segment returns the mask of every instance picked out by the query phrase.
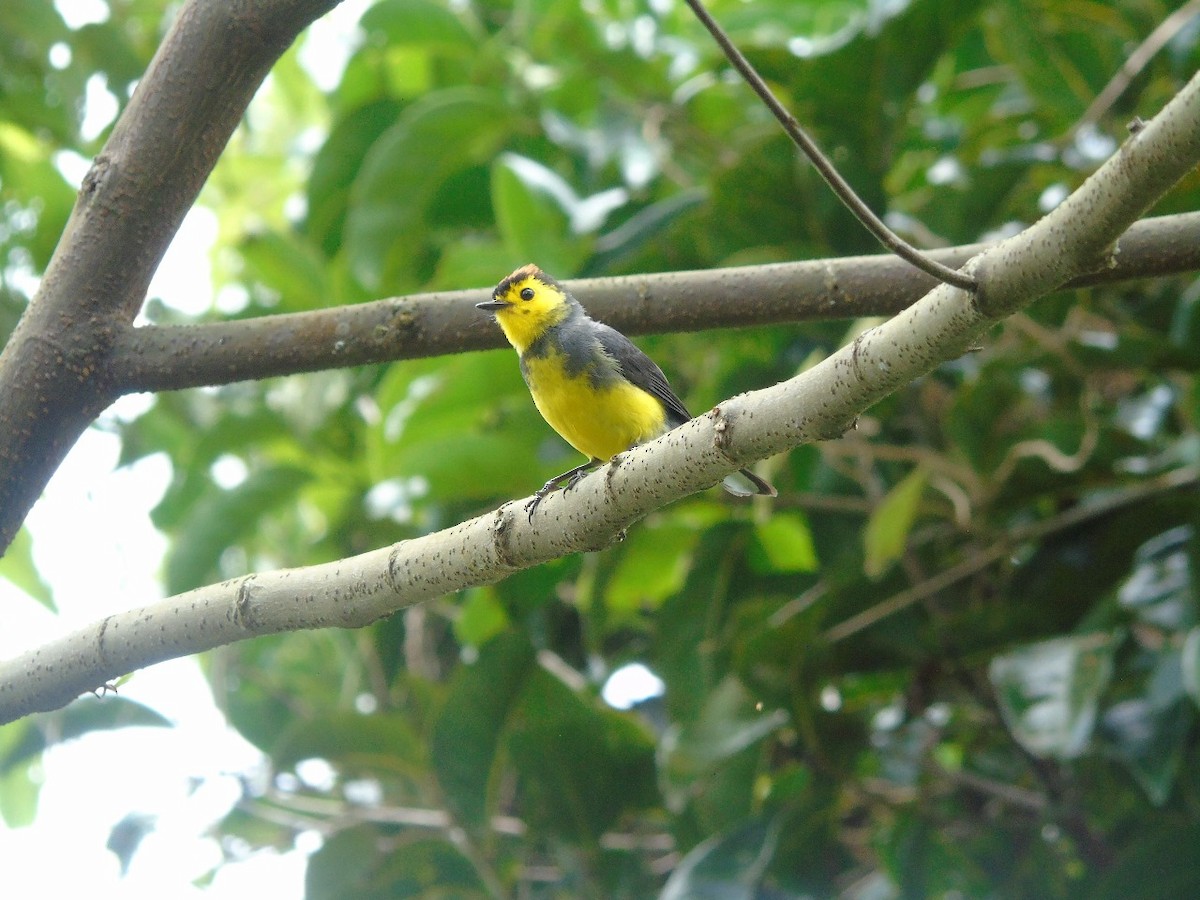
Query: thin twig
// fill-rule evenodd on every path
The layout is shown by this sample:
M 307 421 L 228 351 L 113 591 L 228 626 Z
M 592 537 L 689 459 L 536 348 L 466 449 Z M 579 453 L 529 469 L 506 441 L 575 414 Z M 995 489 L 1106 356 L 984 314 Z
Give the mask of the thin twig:
M 953 782 L 987 796 L 995 798 L 1007 804 L 1038 814 L 1044 814 L 1051 804 L 1047 797 L 1035 791 L 976 774 L 966 770 L 953 770 L 943 765 L 934 764 L 935 770 Z
M 821 443 L 822 453 L 856 456 L 863 455 L 872 460 L 907 462 L 924 467 L 932 472 L 937 472 L 966 487 L 973 496 L 982 492 L 983 486 L 979 475 L 967 465 L 958 463 L 928 447 L 914 447 L 870 442 L 853 433 L 843 438 Z
M 333 796 L 315 796 L 270 788 L 264 799 L 243 801 L 241 807 L 258 815 L 271 809 L 293 816 L 306 828 L 335 830 L 362 823 L 383 824 L 442 831 L 455 827 L 453 817 L 444 809 L 387 805 L 361 806 Z M 615 851 L 660 853 L 675 850 L 676 842 L 672 834 L 652 830 L 642 831 L 606 831 L 598 840 L 602 848 Z M 505 837 L 520 838 L 528 835 L 529 827 L 522 819 L 507 815 L 492 815 L 487 822 L 491 832 Z M 287 825 L 286 819 L 277 819 Z
M 965 560 L 843 621 L 827 630 L 823 636 L 831 643 L 839 642 L 914 604 L 991 565 L 1011 552 L 1011 541 L 1006 538 L 997 542 L 982 553 Z
M 1193 484 L 1200 479 L 1200 467 L 1187 466 L 1089 504 L 1080 504 L 1053 518 L 1027 526 L 1003 537 L 981 552 L 837 624 L 826 631 L 823 637 L 831 643 L 841 641 L 991 565 L 1011 552 L 1016 545 L 1031 540 L 1038 540 L 1158 494 Z
M 1069 133 L 1068 137 L 1078 132 L 1083 126 L 1097 122 L 1126 90 L 1132 81 L 1158 52 L 1180 32 L 1200 10 L 1200 0 L 1189 0 L 1157 26 L 1147 38 L 1129 55 L 1121 67 L 1093 101 Z
M 868 230 L 889 250 L 919 269 L 939 280 L 964 290 L 973 291 L 977 283 L 970 275 L 943 265 L 910 245 L 891 230 L 857 195 L 794 117 L 784 108 L 758 73 L 698 0 L 686 0 L 687 4 L 713 37 L 730 61 L 773 114 L 791 138 L 810 160 L 827 184 Z
M 994 489 L 1003 484 L 1011 477 L 1017 466 L 1024 459 L 1037 458 L 1055 472 L 1064 474 L 1076 472 L 1086 464 L 1099 444 L 1100 426 L 1091 407 L 1089 392 L 1085 391 L 1080 398 L 1081 416 L 1085 429 L 1075 454 L 1065 453 L 1049 440 L 1042 438 L 1024 440 L 1010 446 L 1003 459 L 989 480 Z
M 779 628 L 789 620 L 810 608 L 825 597 L 828 593 L 828 584 L 823 581 L 819 581 L 801 595 L 790 600 L 773 613 L 768 619 L 768 626 L 775 629 Z

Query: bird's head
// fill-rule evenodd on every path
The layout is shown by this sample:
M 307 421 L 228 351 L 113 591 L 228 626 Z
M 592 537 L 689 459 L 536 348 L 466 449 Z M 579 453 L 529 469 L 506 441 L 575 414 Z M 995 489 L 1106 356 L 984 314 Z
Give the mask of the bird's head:
M 520 354 L 548 329 L 566 317 L 577 304 L 560 284 L 535 265 L 529 264 L 518 269 L 501 281 L 494 290 L 491 301 L 477 304 L 478 308 L 493 312 L 505 335 Z

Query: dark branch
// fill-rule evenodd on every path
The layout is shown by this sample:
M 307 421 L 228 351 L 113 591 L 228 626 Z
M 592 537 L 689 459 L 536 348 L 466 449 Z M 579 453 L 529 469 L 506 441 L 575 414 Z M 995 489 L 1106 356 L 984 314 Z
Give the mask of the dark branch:
M 141 305 L 154 270 L 266 73 L 303 27 L 336 4 L 337 0 L 192 0 L 184 5 L 84 182 L 69 222 L 39 288 L 0 356 L 0 552 L 8 546 L 32 504 L 79 435 L 120 390 L 108 376 L 112 340 L 128 328 Z
M 113 355 L 114 380 L 123 392 L 168 390 L 499 347 L 503 336 L 473 306 L 491 292 L 484 288 L 382 300 L 353 306 L 203 325 L 129 328 L 116 336 Z M 929 290 L 937 281 L 894 257 L 882 255 L 716 270 L 577 280 L 566 283 L 595 317 L 627 333 L 644 334 L 896 314 Z M 1200 212 L 1139 221 L 1121 239 L 1115 266 L 1069 282 L 1069 288 L 1200 270 Z M 959 265 L 985 248 L 982 244 L 933 251 L 932 256 L 949 265 Z

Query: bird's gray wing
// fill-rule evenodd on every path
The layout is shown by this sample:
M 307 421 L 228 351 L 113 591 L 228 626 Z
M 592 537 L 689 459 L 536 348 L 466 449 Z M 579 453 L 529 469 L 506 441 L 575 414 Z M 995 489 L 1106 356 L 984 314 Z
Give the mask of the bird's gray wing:
M 667 418 L 673 428 L 693 418 L 683 403 L 673 391 L 661 369 L 641 350 L 621 333 L 602 323 L 595 323 L 594 333 L 604 351 L 616 362 L 621 375 L 636 386 L 646 391 L 663 403 L 667 411 Z

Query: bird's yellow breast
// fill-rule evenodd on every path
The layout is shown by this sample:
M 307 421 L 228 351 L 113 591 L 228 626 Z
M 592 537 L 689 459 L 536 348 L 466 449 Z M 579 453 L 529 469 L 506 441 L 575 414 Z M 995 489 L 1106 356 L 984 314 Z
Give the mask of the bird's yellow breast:
M 525 377 L 538 410 L 549 424 L 573 447 L 589 457 L 607 460 L 637 444 L 656 438 L 666 431 L 666 419 L 662 403 L 647 392 L 624 380 L 596 387 L 585 372 L 571 378 L 564 368 L 561 354 L 553 352 L 544 356 L 524 359 Z

